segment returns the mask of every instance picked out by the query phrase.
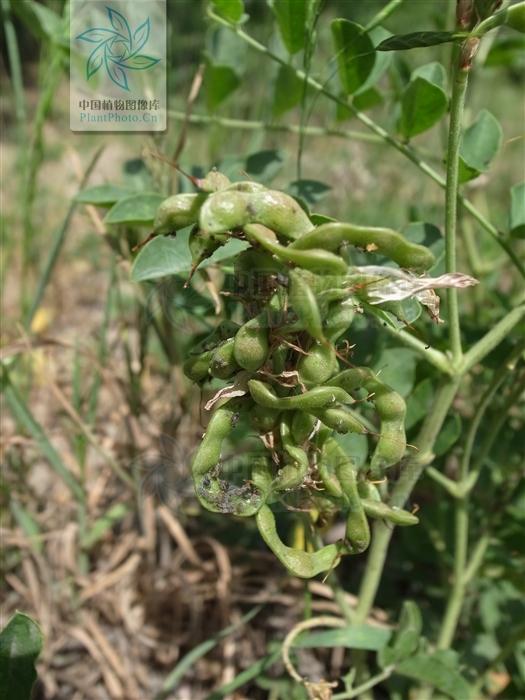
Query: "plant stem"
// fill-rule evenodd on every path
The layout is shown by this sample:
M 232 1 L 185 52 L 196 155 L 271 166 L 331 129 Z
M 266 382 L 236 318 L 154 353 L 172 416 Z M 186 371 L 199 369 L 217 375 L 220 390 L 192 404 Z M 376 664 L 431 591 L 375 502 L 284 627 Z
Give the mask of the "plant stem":
M 385 20 L 402 4 L 404 0 L 390 0 L 385 6 L 385 7 L 378 12 L 370 21 L 364 28 L 364 32 L 369 32 Z
M 461 46 L 455 45 L 452 58 L 453 72 L 453 84 L 450 109 L 450 119 L 447 152 L 446 185 L 445 192 L 445 249 L 446 269 L 447 273 L 455 273 L 457 269 L 456 256 L 457 204 L 459 181 L 459 150 L 461 139 L 462 122 L 466 91 L 468 82 L 468 70 L 462 67 L 460 63 Z M 454 363 L 458 365 L 462 358 L 461 335 L 457 291 L 455 287 L 447 289 L 450 346 Z
M 222 117 L 213 115 L 191 114 L 188 118 L 183 112 L 175 110 L 168 110 L 168 115 L 176 121 L 186 121 L 198 125 L 205 125 L 212 124 L 231 129 L 252 130 L 261 130 L 299 134 L 302 133 L 312 136 L 331 136 L 351 140 L 359 140 L 374 143 L 382 143 L 382 139 L 378 136 L 361 131 L 343 130 L 313 126 L 303 126 L 296 124 L 280 124 L 261 121 L 246 120 Z
M 323 85 L 310 76 L 306 76 L 300 69 L 293 69 L 297 78 L 307 82 L 309 86 L 332 101 L 350 110 L 354 117 L 377 135 L 383 142 L 388 143 L 412 162 L 442 188 L 446 188 L 446 180 L 426 162 L 421 157 L 417 152 L 391 135 L 382 127 L 365 114 L 356 109 L 350 101 L 332 93 Z M 490 236 L 494 238 L 506 253 L 520 273 L 525 279 L 525 266 L 511 247 L 503 238 L 498 229 L 479 212 L 474 205 L 461 195 L 457 197 L 461 203 L 478 222 Z M 208 9 L 208 15 L 216 22 L 228 28 L 252 48 L 268 57 L 279 64 L 289 66 L 285 59 L 272 52 L 264 45 L 253 38 L 238 26 L 234 25 Z
M 350 691 L 335 694 L 332 696 L 332 700 L 350 700 L 357 697 L 368 690 L 374 687 L 391 676 L 395 669 L 395 667 L 391 666 L 385 669 L 381 673 L 374 676 L 362 684 Z
M 403 330 L 397 330 L 387 325 L 382 327 L 386 331 L 394 337 L 400 340 L 403 344 L 417 352 L 422 358 L 426 360 L 444 374 L 452 376 L 455 372 L 450 362 L 444 353 L 429 346 L 413 335 Z
M 426 465 L 432 460 L 432 449 L 457 391 L 460 379 L 456 377 L 445 382 L 438 391 L 433 409 L 426 417 L 417 440 L 418 453 L 408 460 L 396 485 L 389 500 L 389 506 L 402 507 L 406 502 Z M 366 619 L 374 602 L 380 582 L 390 540 L 393 533 L 393 526 L 379 520 L 374 523 L 372 542 L 364 575 L 362 579 L 359 594 L 359 601 L 356 609 L 355 622 L 360 623 Z
M 461 612 L 468 582 L 472 577 L 473 561 L 479 566 L 482 562 L 482 556 L 472 557 L 470 566 L 467 562 L 469 531 L 469 489 L 463 493 L 456 501 L 455 516 L 455 532 L 453 582 L 437 643 L 438 649 L 448 649 L 453 641 Z M 470 425 L 460 466 L 459 477 L 460 483 L 465 483 L 468 478 L 473 449 L 481 422 L 496 393 L 509 374 L 514 368 L 516 360 L 523 350 L 524 344 L 519 344 L 512 352 L 496 373 L 483 395 L 474 415 Z

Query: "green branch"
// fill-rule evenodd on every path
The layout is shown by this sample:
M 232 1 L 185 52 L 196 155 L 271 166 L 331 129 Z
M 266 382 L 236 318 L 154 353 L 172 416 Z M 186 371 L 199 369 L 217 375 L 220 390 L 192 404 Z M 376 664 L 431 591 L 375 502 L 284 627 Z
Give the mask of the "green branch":
M 447 164 L 445 198 L 445 252 L 446 270 L 448 274 L 457 272 L 456 251 L 457 209 L 457 202 L 459 183 L 459 154 L 465 98 L 468 81 L 468 71 L 460 65 L 460 47 L 455 45 L 452 59 L 453 69 L 453 85 L 450 109 L 450 121 L 447 151 Z M 456 366 L 460 363 L 462 356 L 461 337 L 457 289 L 450 287 L 447 291 L 450 345 L 454 362 Z

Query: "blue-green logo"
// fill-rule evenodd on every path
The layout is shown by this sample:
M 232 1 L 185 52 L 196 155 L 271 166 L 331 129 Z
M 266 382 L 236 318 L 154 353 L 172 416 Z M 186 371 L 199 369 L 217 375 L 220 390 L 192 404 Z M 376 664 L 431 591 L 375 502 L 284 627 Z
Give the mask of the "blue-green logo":
M 86 79 L 88 80 L 104 66 L 107 74 L 112 82 L 124 90 L 130 91 L 126 70 L 147 70 L 159 63 L 160 59 L 141 53 L 149 38 L 151 27 L 149 17 L 132 32 L 126 17 L 116 10 L 106 6 L 108 17 L 112 28 L 97 27 L 88 29 L 75 38 L 97 45 L 87 59 L 86 68 Z

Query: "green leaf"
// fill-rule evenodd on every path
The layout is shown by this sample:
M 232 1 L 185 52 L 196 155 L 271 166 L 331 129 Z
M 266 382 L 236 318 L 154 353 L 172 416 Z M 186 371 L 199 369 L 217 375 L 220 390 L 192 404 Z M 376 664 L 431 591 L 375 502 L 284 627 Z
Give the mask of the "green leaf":
M 40 628 L 32 618 L 22 612 L 16 612 L 0 633 L 0 700 L 30 700 L 32 687 L 37 677 L 35 666 L 35 662 L 41 652 L 43 644 L 43 637 Z
M 392 62 L 392 55 L 386 52 L 377 52 L 377 49 L 374 54 L 374 65 L 368 77 L 361 87 L 357 90 L 356 95 L 360 95 L 374 86 L 386 71 Z M 375 49 L 383 41 L 391 36 L 390 32 L 381 26 L 377 26 L 368 33 Z
M 445 32 L 421 31 L 400 35 L 395 35 L 383 41 L 377 46 L 377 50 L 381 51 L 404 50 L 441 44 L 456 40 L 457 35 L 451 32 Z
M 216 14 L 233 23 L 238 23 L 244 15 L 244 7 L 243 0 L 211 0 L 213 8 Z
M 372 87 L 363 92 L 360 90 L 353 99 L 353 106 L 360 111 L 365 111 L 374 107 L 383 102 L 383 96 L 376 88 Z
M 128 196 L 120 200 L 109 210 L 104 219 L 104 222 L 109 225 L 124 224 L 152 224 L 155 218 L 156 212 L 160 204 L 165 198 L 164 196 L 156 193 L 145 193 Z
M 403 230 L 403 234 L 409 241 L 426 246 L 431 250 L 435 257 L 436 261 L 430 271 L 434 275 L 444 274 L 445 270 L 444 262 L 445 254 L 445 242 L 440 230 L 437 226 L 428 222 L 421 222 L 417 221 L 411 223 Z
M 429 129 L 445 114 L 447 107 L 447 98 L 443 89 L 420 76 L 412 80 L 404 91 L 401 98 L 401 115 L 398 122 L 398 128 L 401 134 L 408 139 Z
M 107 184 L 89 187 L 82 190 L 76 195 L 75 200 L 80 203 L 96 205 L 97 206 L 110 206 L 133 193 L 133 189 L 115 185 Z
M 192 262 L 188 243 L 191 227 L 177 231 L 177 236 L 158 236 L 141 249 L 134 261 L 131 274 L 132 278 L 136 283 L 172 275 L 178 275 L 187 276 L 191 270 Z M 216 251 L 199 266 L 206 267 L 235 256 L 249 246 L 246 242 L 232 239 Z
M 344 90 L 348 95 L 353 94 L 366 83 L 373 70 L 375 63 L 375 50 L 370 36 L 363 32 L 363 27 L 353 22 L 343 19 L 336 19 L 331 22 L 332 33 L 337 54 L 339 77 Z
M 431 62 L 417 68 L 412 72 L 411 79 L 418 77 L 420 77 L 437 86 L 445 90 L 446 80 L 446 71 L 443 65 L 438 62 Z
M 466 130 L 463 136 L 460 148 L 460 181 L 465 182 L 474 178 L 488 169 L 491 162 L 500 149 L 503 137 L 502 129 L 497 119 L 487 110 L 483 108 L 477 118 Z
M 417 359 L 416 353 L 408 348 L 388 348 L 383 351 L 378 359 L 374 364 L 375 371 L 381 371 L 380 377 L 381 381 L 390 386 L 404 397 L 408 396 L 414 384 Z
M 449 650 L 441 650 L 429 655 L 419 654 L 403 661 L 397 666 L 395 672 L 401 675 L 432 686 L 455 700 L 468 700 L 471 696 L 471 690 L 468 683 L 458 670 L 458 662 L 456 653 Z
M 331 189 L 330 186 L 322 182 L 315 180 L 302 179 L 302 180 L 293 181 L 286 190 L 291 196 L 299 198 L 305 201 L 309 205 L 315 204 L 322 200 Z
M 383 648 L 388 642 L 391 636 L 391 631 L 387 629 L 364 624 L 357 624 L 344 628 L 301 634 L 294 644 L 294 647 L 305 648 L 328 647 L 341 647 L 376 651 Z
M 283 42 L 289 53 L 293 55 L 304 48 L 306 37 L 306 27 L 309 3 L 305 0 L 272 0 L 271 6 L 276 19 Z
M 441 431 L 436 441 L 433 452 L 437 457 L 447 453 L 450 449 L 458 440 L 462 432 L 462 421 L 460 416 L 456 413 L 447 418 Z
M 296 106 L 301 100 L 303 94 L 304 84 L 297 76 L 294 69 L 288 65 L 280 65 L 275 81 L 272 113 L 274 117 L 278 117 L 290 109 Z
M 417 650 L 420 643 L 422 627 L 422 619 L 420 611 L 417 605 L 412 601 L 404 601 L 403 604 L 398 627 L 390 644 L 379 652 L 378 657 L 378 662 L 382 668 L 398 663 L 414 654 Z
M 206 66 L 205 77 L 204 81 L 207 107 L 209 111 L 212 111 L 237 89 L 241 81 L 235 70 L 229 66 L 221 65 L 215 65 L 208 61 Z
M 279 150 L 263 150 L 249 155 L 244 162 L 244 166 L 242 169 L 249 177 L 262 183 L 266 183 L 274 179 L 276 175 L 280 172 L 284 164 L 285 157 L 283 151 Z
M 516 238 L 525 238 L 525 182 L 515 185 L 511 189 L 511 203 L 509 225 L 510 235 Z
M 415 426 L 421 419 L 425 417 L 432 404 L 435 393 L 431 378 L 425 378 L 418 384 L 407 399 L 407 411 L 405 421 L 405 427 L 407 430 Z

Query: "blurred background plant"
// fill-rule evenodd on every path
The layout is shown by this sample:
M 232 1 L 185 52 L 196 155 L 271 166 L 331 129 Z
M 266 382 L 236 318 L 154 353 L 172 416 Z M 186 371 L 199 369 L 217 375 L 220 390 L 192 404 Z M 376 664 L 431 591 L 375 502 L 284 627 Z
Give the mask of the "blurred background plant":
M 452 43 L 442 43 L 411 51 L 375 52 L 373 48 L 388 37 L 418 30 L 447 31 L 455 26 L 456 1 L 273 2 L 253 0 L 211 3 L 219 20 L 210 19 L 207 1 L 168 1 L 170 126 L 165 134 L 72 134 L 68 118 L 68 2 L 1 0 L 4 39 L 2 51 L 2 468 L 2 614 L 6 619 L 17 607 L 37 618 L 46 641 L 39 659 L 39 698 L 307 698 L 307 690 L 290 679 L 281 661 L 282 640 L 297 621 L 319 613 L 352 617 L 368 554 L 347 561 L 325 581 L 302 582 L 288 576 L 265 550 L 253 527 L 199 510 L 189 479 L 189 460 L 204 429 L 203 405 L 216 389 L 212 383 L 201 397 L 181 373 L 185 353 L 234 302 L 215 293 L 231 272 L 228 261 L 207 267 L 185 288 L 188 263 L 175 239 L 160 238 L 142 249 L 130 277 L 135 245 L 147 238 L 158 201 L 170 193 L 194 188 L 169 162 L 198 177 L 214 165 L 233 179 L 250 178 L 288 191 L 317 212 L 358 223 L 393 226 L 436 250 L 444 270 L 444 184 Z M 344 679 L 338 697 L 353 697 L 348 669 L 360 667 L 361 682 L 377 672 L 376 651 L 383 674 L 377 697 L 402 698 L 430 683 L 446 696 L 519 698 L 525 694 L 524 604 L 523 347 L 517 344 L 525 331 L 522 315 L 489 354 L 475 358 L 437 437 L 434 460 L 410 498 L 420 511 L 421 526 L 394 533 L 376 604 L 360 624 L 302 636 L 299 656 L 304 675 Z M 474 61 L 465 110 L 460 169 L 461 193 L 471 203 L 458 209 L 458 268 L 480 279 L 479 286 L 460 292 L 461 327 L 466 351 L 523 303 L 524 159 L 522 96 L 524 36 L 503 25 L 484 37 Z M 449 327 L 411 318 L 412 346 L 364 319 L 351 327 L 352 362 L 372 366 L 407 399 L 407 438 L 412 442 L 436 400 L 439 368 L 421 358 L 421 344 L 447 351 Z M 415 600 L 423 618 L 403 673 L 390 674 L 387 649 L 404 601 Z M 343 17 L 365 28 L 349 56 L 334 45 L 330 22 Z M 458 503 L 470 516 L 471 557 L 459 586 L 457 533 Z M 480 477 L 471 495 L 458 491 L 465 465 Z M 353 436 L 345 445 L 357 461 L 367 459 L 367 442 Z M 453 591 L 457 629 L 443 630 L 443 614 Z M 287 536 L 296 541 L 308 535 L 303 522 L 290 519 Z M 383 133 L 369 128 L 368 118 L 398 140 L 399 148 L 387 147 Z M 476 13 L 486 17 L 498 3 L 475 2 Z M 240 20 L 244 11 L 250 19 L 235 32 L 226 24 Z M 254 40 L 270 50 L 279 62 L 257 50 Z M 433 663 L 414 663 L 414 650 L 423 655 Z M 323 87 L 307 86 L 301 71 Z

